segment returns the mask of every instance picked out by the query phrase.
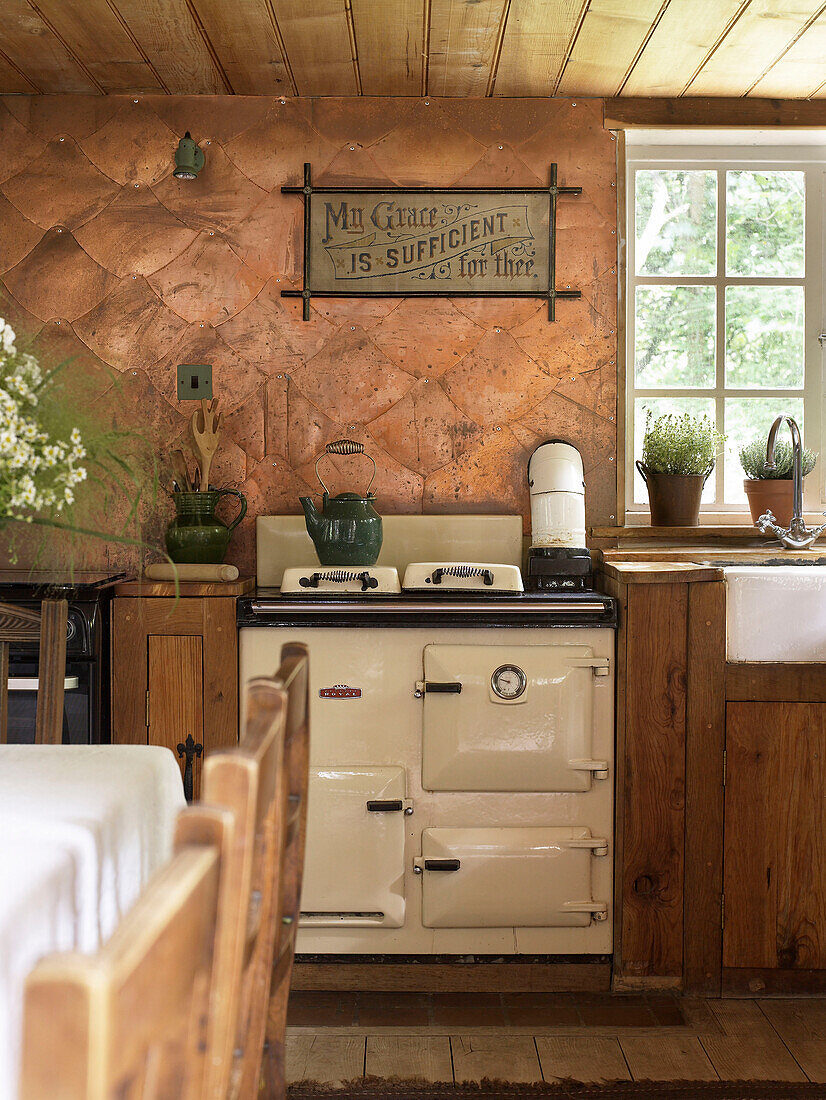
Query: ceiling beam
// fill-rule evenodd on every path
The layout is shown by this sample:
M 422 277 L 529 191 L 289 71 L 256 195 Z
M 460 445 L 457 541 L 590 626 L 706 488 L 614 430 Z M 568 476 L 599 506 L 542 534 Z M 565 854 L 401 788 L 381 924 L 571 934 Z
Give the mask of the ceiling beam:
M 737 97 L 719 98 L 703 97 L 644 98 L 617 97 L 603 100 L 603 124 L 606 129 L 655 128 L 752 128 L 756 129 L 791 128 L 820 128 L 826 126 L 826 100 L 783 100 Z

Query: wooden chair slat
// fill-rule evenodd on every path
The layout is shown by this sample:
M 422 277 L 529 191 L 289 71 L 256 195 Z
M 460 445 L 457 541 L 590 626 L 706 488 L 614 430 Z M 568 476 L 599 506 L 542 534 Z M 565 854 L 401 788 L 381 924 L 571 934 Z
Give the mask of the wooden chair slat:
M 222 865 L 230 839 L 233 818 L 224 812 L 198 808 L 184 811 L 177 830 L 177 849 L 174 858 L 150 883 L 108 942 L 96 955 L 59 954 L 42 960 L 26 980 L 21 1095 L 28 1100 L 102 1100 L 138 1096 L 145 1100 L 203 1100 L 205 1033 Z
M 280 668 L 277 677 L 287 694 L 287 722 L 282 789 L 284 794 L 279 834 L 281 839 L 280 865 L 282 869 L 278 902 L 275 912 L 275 960 L 266 1022 L 267 1034 L 267 1056 L 264 1067 L 268 1095 L 280 1098 L 286 1095 L 285 1054 L 286 1017 L 300 907 L 306 833 L 306 817 L 309 764 L 309 664 L 306 646 L 293 642 L 282 647 Z
M 270 678 L 258 678 L 247 685 L 246 725 L 239 747 L 211 754 L 204 764 L 203 793 L 206 802 L 230 809 L 236 821 L 235 842 L 219 904 L 218 930 L 208 1040 L 208 1080 L 205 1095 L 212 1100 L 240 1096 L 242 1078 L 258 1079 L 264 1040 L 264 1023 L 257 1023 L 266 1006 L 274 943 L 273 902 L 279 875 L 277 838 L 281 812 L 284 741 L 287 716 L 287 696 L 278 682 Z M 259 1014 L 257 1004 L 265 1006 Z

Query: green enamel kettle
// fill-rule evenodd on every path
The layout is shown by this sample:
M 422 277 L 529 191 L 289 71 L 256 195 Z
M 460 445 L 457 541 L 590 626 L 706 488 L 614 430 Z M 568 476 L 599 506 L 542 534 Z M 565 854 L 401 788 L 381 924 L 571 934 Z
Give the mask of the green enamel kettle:
M 381 549 L 383 537 L 381 518 L 372 505 L 376 495 L 369 493 L 377 470 L 375 462 L 364 450 L 363 444 L 353 440 L 343 439 L 328 443 L 316 460 L 315 472 L 323 491 L 322 510 L 318 511 L 311 497 L 299 497 L 304 512 L 307 530 L 314 544 L 321 565 L 359 566 L 375 564 Z M 331 498 L 318 470 L 320 459 L 333 454 L 338 455 L 364 454 L 373 463 L 373 473 L 364 496 L 349 491 Z

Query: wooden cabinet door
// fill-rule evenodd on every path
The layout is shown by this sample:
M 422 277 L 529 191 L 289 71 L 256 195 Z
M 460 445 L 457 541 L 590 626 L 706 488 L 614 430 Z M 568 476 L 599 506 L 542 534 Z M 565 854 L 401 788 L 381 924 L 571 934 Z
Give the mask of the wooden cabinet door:
M 826 708 L 826 702 L 729 702 L 726 712 L 727 766 L 726 770 L 724 878 L 725 920 L 723 939 L 723 966 L 729 967 L 826 969 Z
M 146 718 L 148 730 L 148 744 L 168 747 L 179 759 L 187 795 L 199 796 L 204 733 L 203 685 L 203 638 L 194 636 L 148 635 L 148 682 Z

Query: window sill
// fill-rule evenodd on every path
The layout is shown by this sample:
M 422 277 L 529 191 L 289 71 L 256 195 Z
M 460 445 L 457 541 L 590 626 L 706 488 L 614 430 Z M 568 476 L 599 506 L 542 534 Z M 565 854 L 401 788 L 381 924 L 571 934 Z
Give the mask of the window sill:
M 636 524 L 624 526 L 593 526 L 588 529 L 589 538 L 599 540 L 607 539 L 625 542 L 656 541 L 660 543 L 671 541 L 700 543 L 707 541 L 731 541 L 764 543 L 772 541 L 759 533 L 749 522 L 740 524 L 722 525 L 702 524 L 689 527 L 655 527 L 650 525 Z

